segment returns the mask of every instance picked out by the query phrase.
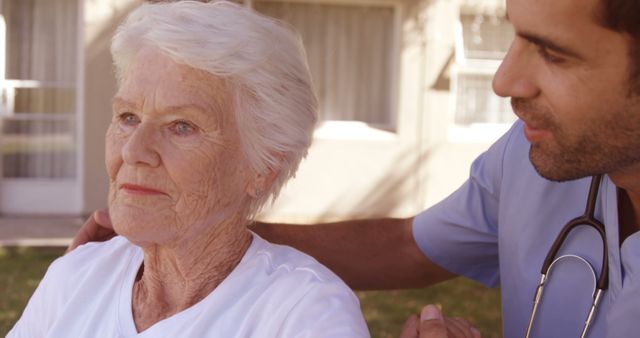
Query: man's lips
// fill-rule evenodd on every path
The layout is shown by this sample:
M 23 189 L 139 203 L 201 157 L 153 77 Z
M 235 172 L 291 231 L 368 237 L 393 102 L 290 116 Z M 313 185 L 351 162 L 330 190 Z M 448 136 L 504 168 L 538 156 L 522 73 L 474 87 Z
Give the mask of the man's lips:
M 549 121 L 543 118 L 546 113 L 546 110 L 530 101 L 518 98 L 512 98 L 511 101 L 512 110 L 516 115 L 524 124 L 524 134 L 528 141 L 532 143 L 538 142 L 551 134 L 549 127 Z M 534 117 L 538 115 L 538 119 Z
M 126 192 L 127 193 L 137 195 L 167 195 L 164 192 L 156 189 L 144 186 L 133 184 L 126 183 L 120 185 L 120 190 L 122 190 Z
M 525 123 L 524 130 L 525 137 L 526 137 L 528 141 L 533 143 L 539 141 L 550 133 L 549 130 L 536 126 L 526 122 L 523 123 Z

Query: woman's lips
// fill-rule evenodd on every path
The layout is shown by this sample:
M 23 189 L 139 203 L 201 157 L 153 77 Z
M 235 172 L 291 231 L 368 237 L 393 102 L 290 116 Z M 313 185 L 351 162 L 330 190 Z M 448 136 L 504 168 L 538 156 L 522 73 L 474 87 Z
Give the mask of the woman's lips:
M 549 131 L 545 129 L 539 128 L 530 124 L 525 122 L 524 131 L 525 136 L 529 142 L 534 143 L 541 140 L 543 138 L 550 133 L 549 132 Z
M 126 192 L 127 193 L 135 195 L 166 195 L 164 192 L 148 187 L 132 184 L 124 184 L 120 185 L 120 190 L 122 190 Z

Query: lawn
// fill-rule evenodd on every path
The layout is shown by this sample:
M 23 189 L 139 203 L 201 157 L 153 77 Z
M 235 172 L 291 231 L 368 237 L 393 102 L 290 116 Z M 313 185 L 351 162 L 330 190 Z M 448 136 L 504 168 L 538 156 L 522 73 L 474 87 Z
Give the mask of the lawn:
M 459 278 L 427 289 L 394 291 L 376 291 L 358 292 L 366 319 L 374 338 L 397 338 L 403 323 L 410 314 L 418 312 L 424 303 L 440 303 L 448 316 L 461 316 L 470 320 L 482 333 L 484 338 L 500 337 L 501 328 L 500 299 L 499 290 L 489 290 L 475 283 Z M 62 254 L 62 249 L 48 248 L 31 249 L 27 248 L 0 248 L 0 337 L 4 337 L 19 316 L 27 301 L 52 260 Z
M 62 254 L 62 249 L 45 248 L 39 249 L 17 248 L 4 248 L 0 247 L 0 337 L 4 337 L 12 325 L 17 320 L 30 296 L 37 286 L 51 261 Z

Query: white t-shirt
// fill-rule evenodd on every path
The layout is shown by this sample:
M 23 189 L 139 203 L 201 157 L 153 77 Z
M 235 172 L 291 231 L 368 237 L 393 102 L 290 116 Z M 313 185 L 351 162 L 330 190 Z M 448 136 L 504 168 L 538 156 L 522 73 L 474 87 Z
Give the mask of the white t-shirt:
M 253 241 L 240 263 L 216 289 L 201 301 L 185 310 L 158 322 L 141 333 L 137 333 L 132 315 L 132 293 L 134 280 L 143 260 L 143 251 L 120 236 L 103 243 L 89 243 L 58 259 L 52 264 L 28 304 L 22 316 L 6 337 L 66 337 L 219 337 L 223 338 L 240 337 L 352 337 L 370 337 L 356 296 L 337 276 L 312 258 L 290 247 L 272 244 L 253 234 Z

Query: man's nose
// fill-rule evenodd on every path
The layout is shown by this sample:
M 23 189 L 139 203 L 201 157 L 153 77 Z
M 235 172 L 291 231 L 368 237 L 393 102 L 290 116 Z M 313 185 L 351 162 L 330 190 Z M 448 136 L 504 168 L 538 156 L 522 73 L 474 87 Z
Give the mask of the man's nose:
M 132 165 L 144 165 L 152 167 L 157 167 L 160 163 L 160 156 L 156 149 L 157 143 L 155 140 L 157 132 L 153 126 L 145 123 L 140 123 L 135 129 L 127 140 L 122 149 L 122 156 L 125 163 Z
M 532 98 L 537 96 L 540 92 L 537 82 L 536 77 L 535 61 L 531 51 L 526 41 L 516 37 L 493 78 L 492 86 L 494 91 L 497 95 L 502 97 L 523 98 Z

